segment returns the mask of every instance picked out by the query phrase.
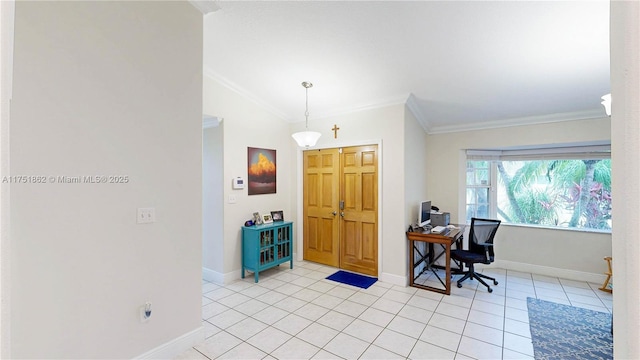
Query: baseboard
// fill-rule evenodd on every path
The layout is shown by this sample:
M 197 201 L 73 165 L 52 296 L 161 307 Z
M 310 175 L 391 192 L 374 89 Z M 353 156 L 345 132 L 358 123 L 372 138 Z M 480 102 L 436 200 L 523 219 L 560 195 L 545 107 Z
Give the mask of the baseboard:
M 171 359 L 176 357 L 191 348 L 203 342 L 205 338 L 204 335 L 204 328 L 201 326 L 194 330 L 168 342 L 134 358 L 135 359 Z
M 227 273 L 222 273 L 203 267 L 202 270 L 202 278 L 207 281 L 220 285 L 224 285 L 229 284 L 241 278 L 241 270 L 237 270 Z
M 217 284 L 221 285 L 224 284 L 224 276 L 223 274 L 208 268 L 203 267 L 202 270 L 202 278 L 207 281 Z
M 583 281 L 596 284 L 601 284 L 605 281 L 606 277 L 604 274 L 597 274 L 565 269 L 522 263 L 496 259 L 494 263 L 490 267 L 502 268 L 502 269 L 518 271 L 566 279 L 578 281 Z
M 386 273 L 381 273 L 378 277 L 379 280 L 383 282 L 390 283 L 394 285 L 405 287 L 408 286 L 408 277 L 404 276 L 399 276 L 394 274 Z
M 224 274 L 224 284 L 229 284 L 233 282 L 241 279 L 241 275 L 242 271 L 243 270 L 239 269 L 228 273 Z M 254 274 L 250 275 L 253 276 L 253 275 Z

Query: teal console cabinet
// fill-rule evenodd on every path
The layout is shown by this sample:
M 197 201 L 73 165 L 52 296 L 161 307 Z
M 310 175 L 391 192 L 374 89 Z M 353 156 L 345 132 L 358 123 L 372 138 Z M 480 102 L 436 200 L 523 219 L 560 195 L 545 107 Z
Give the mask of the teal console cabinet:
M 241 277 L 245 279 L 245 270 L 253 271 L 256 284 L 259 280 L 259 272 L 273 267 L 285 262 L 289 261 L 291 270 L 293 268 L 292 245 L 292 237 L 293 223 L 284 221 L 282 222 L 275 222 L 268 224 L 242 227 L 242 272 Z

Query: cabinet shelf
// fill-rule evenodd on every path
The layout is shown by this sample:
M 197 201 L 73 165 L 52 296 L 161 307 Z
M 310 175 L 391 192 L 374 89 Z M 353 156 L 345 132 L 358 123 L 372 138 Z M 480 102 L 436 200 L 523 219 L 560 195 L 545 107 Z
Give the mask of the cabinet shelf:
M 292 245 L 292 238 L 293 222 L 273 222 L 275 223 L 253 226 L 242 226 L 242 278 L 245 278 L 245 270 L 253 271 L 256 284 L 259 280 L 259 272 L 273 267 L 285 262 L 289 261 L 291 270 L 293 268 Z

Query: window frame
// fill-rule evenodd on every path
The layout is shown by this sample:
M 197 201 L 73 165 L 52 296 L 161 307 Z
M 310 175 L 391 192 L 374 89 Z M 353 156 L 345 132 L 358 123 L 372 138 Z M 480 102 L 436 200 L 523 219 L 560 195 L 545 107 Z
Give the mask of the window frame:
M 465 180 L 462 199 L 466 223 L 470 221 L 467 217 L 467 195 L 468 189 L 476 189 L 481 186 L 474 184 L 470 186 L 468 182 L 469 161 L 487 161 L 489 165 L 489 205 L 488 209 L 490 218 L 498 218 L 498 176 L 497 161 L 527 161 L 550 160 L 562 160 L 611 159 L 611 148 L 609 143 L 592 144 L 544 146 L 523 148 L 489 149 L 466 149 L 465 164 Z M 504 221 L 505 225 L 574 231 L 591 232 L 611 233 L 611 229 L 582 228 L 578 227 L 567 227 L 548 225 L 532 224 Z M 477 213 L 477 206 L 475 212 Z
M 496 191 L 495 184 L 497 183 L 496 166 L 495 161 L 486 161 L 490 165 L 486 168 L 489 174 L 488 175 L 488 179 L 489 183 L 487 185 L 477 184 L 469 186 L 467 182 L 468 177 L 467 177 L 469 169 L 468 164 L 469 160 L 467 160 L 465 165 L 465 186 L 464 197 L 465 221 L 469 222 L 470 220 L 466 218 L 468 206 L 471 205 L 467 200 L 467 192 L 470 188 L 474 190 L 484 188 L 488 189 L 488 201 L 487 205 L 488 211 L 487 217 L 497 213 Z M 486 217 L 483 215 L 478 215 L 478 201 L 475 205 L 473 217 Z M 478 161 L 484 161 L 483 159 Z

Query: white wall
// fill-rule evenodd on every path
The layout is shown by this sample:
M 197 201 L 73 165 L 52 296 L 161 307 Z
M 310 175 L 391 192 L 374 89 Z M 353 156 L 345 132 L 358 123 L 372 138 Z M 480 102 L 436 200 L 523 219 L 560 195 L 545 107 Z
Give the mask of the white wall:
M 45 175 L 48 184 L 10 184 L 11 254 L 11 358 L 133 358 L 182 337 L 201 333 L 201 300 L 202 34 L 202 15 L 187 2 L 26 2 L 16 2 L 14 79 L 9 158 L 11 175 Z M 130 180 L 123 184 L 51 184 L 49 176 L 80 176 L 84 175 L 125 175 Z M 155 207 L 157 223 L 136 225 L 136 208 Z M 153 303 L 152 319 L 143 324 L 139 319 L 139 309 L 147 300 Z
M 404 146 L 405 178 L 404 194 L 405 200 L 405 229 L 411 224 L 416 223 L 418 218 L 418 207 L 421 201 L 428 200 L 427 195 L 427 180 L 428 176 L 433 176 L 433 172 L 429 171 L 428 164 L 429 154 L 427 144 L 427 135 L 421 126 L 410 111 L 405 110 Z
M 223 267 L 224 261 L 223 252 L 219 250 L 224 248 L 224 216 L 223 149 L 224 145 L 223 130 L 224 123 L 213 127 L 203 129 L 203 207 L 203 231 L 202 235 L 203 241 L 202 261 L 203 267 L 203 278 L 216 283 L 222 283 L 223 279 L 219 276 L 224 273 Z
M 293 212 L 291 205 L 295 189 L 291 182 L 291 144 L 292 140 L 289 134 L 289 124 L 248 99 L 244 96 L 210 77 L 204 76 L 204 94 L 203 103 L 205 112 L 223 118 L 223 133 L 224 141 L 223 200 L 228 200 L 228 195 L 236 195 L 237 203 L 224 202 L 224 247 L 216 250 L 223 252 L 223 274 L 215 274 L 227 283 L 239 278 L 241 267 L 241 227 L 245 221 L 251 219 L 253 212 L 267 213 L 273 210 L 284 210 L 285 220 L 292 220 Z M 277 183 L 277 194 L 249 195 L 247 189 L 232 190 L 232 179 L 239 176 L 247 180 L 247 147 L 276 149 Z
M 640 36 L 640 3 L 633 1 L 611 1 L 611 65 L 612 121 L 612 177 L 615 194 L 613 212 L 613 275 L 615 286 L 613 294 L 614 306 L 614 358 L 619 359 L 640 359 L 640 326 L 640 304 L 638 300 L 640 296 L 640 282 L 637 277 L 640 272 L 640 220 L 639 216 L 640 200 Z
M 381 257 L 379 276 L 381 280 L 403 285 L 406 284 L 407 265 L 407 241 L 404 233 L 406 229 L 405 206 L 403 193 L 405 185 L 404 138 L 404 104 L 399 104 L 322 119 L 309 119 L 309 129 L 321 132 L 322 136 L 316 145 L 317 148 L 327 148 L 347 146 L 355 144 L 380 144 L 379 155 L 381 162 L 378 170 L 382 175 L 380 183 L 382 196 L 378 200 L 378 204 L 381 214 L 379 221 L 379 231 L 381 235 L 381 246 L 379 250 Z M 290 133 L 304 129 L 304 122 L 292 124 Z M 302 173 L 302 158 L 298 155 L 296 174 Z M 339 127 L 338 138 L 334 140 L 334 134 L 332 130 L 334 123 Z M 301 232 L 298 232 L 298 246 L 301 246 Z M 301 200 L 297 197 L 296 202 L 297 206 L 302 206 Z M 302 223 L 301 212 L 298 222 Z M 298 186 L 302 186 L 301 179 Z
M 412 113 L 405 107 L 404 149 L 405 153 L 404 159 L 405 165 L 405 184 L 404 188 L 405 208 L 405 231 L 409 225 L 417 223 L 418 215 L 418 207 L 421 201 L 428 200 L 427 191 L 427 180 L 428 176 L 432 176 L 433 172 L 429 171 L 428 162 L 429 155 L 427 145 L 427 135 Z M 421 242 L 417 242 L 413 244 L 422 251 L 426 251 L 426 243 Z M 414 252 L 407 244 L 406 254 L 405 258 L 407 258 Z M 420 265 L 416 270 L 421 271 L 424 265 Z M 409 265 L 407 260 L 406 268 L 409 272 Z M 407 285 L 410 277 L 407 274 Z
M 0 8 L 0 136 L 0 176 L 7 176 L 8 172 L 8 129 L 9 107 L 12 85 L 12 75 L 14 24 L 14 1 L 0 1 Z M 8 186 L 0 185 L 0 305 L 0 358 L 9 358 L 9 337 L 10 329 L 9 325 L 10 313 L 10 255 L 8 209 Z
M 443 211 L 450 211 L 452 221 L 463 223 L 465 218 L 464 207 L 464 194 L 460 190 L 465 182 L 465 162 L 464 149 L 471 149 L 588 141 L 611 140 L 610 118 L 592 119 L 594 120 L 571 121 L 545 124 L 432 135 L 428 137 L 429 166 L 438 170 L 443 176 L 428 176 L 428 195 Z M 611 255 L 611 235 L 603 233 L 588 233 L 577 231 L 540 229 L 528 227 L 511 226 L 503 224 L 496 236 L 496 266 L 518 266 L 525 264 L 519 269 L 563 277 L 598 282 L 607 268 L 603 258 Z M 563 269 L 559 274 L 557 269 Z

